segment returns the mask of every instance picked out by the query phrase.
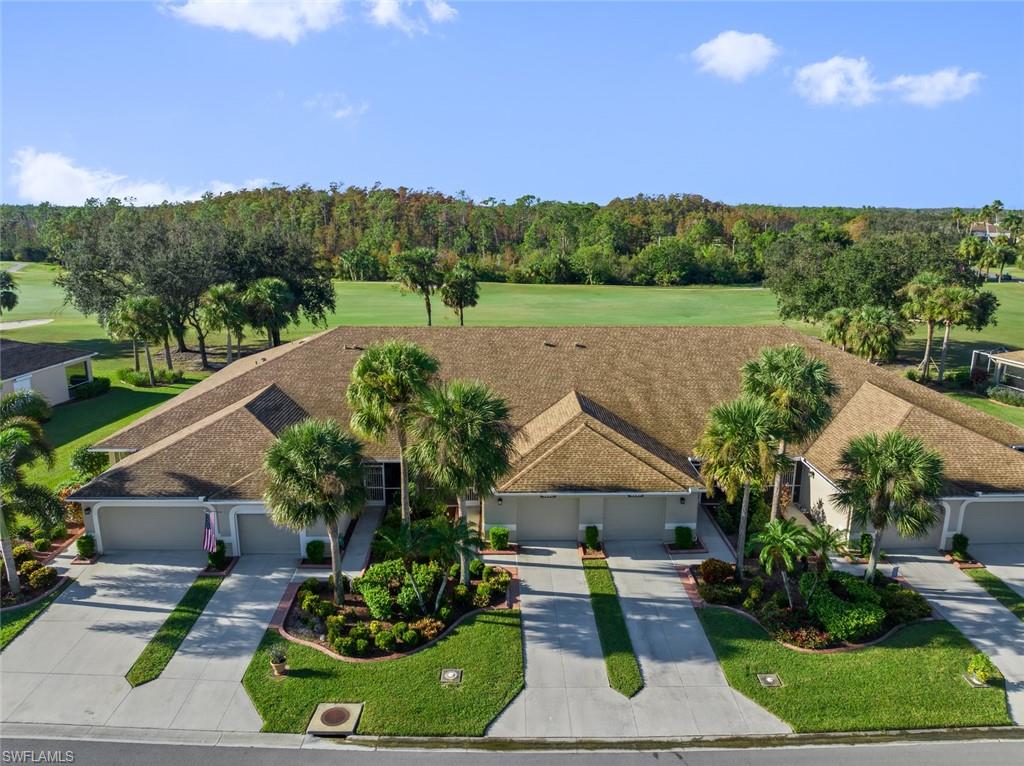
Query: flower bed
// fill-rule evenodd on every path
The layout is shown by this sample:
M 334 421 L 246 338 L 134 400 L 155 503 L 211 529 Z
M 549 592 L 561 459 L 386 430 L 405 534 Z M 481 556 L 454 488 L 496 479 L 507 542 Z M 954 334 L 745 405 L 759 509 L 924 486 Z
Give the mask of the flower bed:
M 346 658 L 381 659 L 404 655 L 435 639 L 470 612 L 504 605 L 513 574 L 503 567 L 485 566 L 477 559 L 470 566 L 470 586 L 459 584 L 457 565 L 447 570 L 434 563 L 414 564 L 410 573 L 399 560 L 380 562 L 369 567 L 363 576 L 346 585 L 344 603 L 339 606 L 334 600 L 332 579 L 308 578 L 297 590 L 281 625 L 285 636 Z
M 33 601 L 43 596 L 57 584 L 59 577 L 56 569 L 45 565 L 37 556 L 38 552 L 28 545 L 14 546 L 12 551 L 21 587 L 19 593 L 15 594 L 11 591 L 6 570 L 0 579 L 0 604 L 3 608 L 20 606 Z
M 898 626 L 931 616 L 931 608 L 921 595 L 889 578 L 877 576 L 874 584 L 866 584 L 861 577 L 842 572 L 804 572 L 790 585 L 792 592 L 788 595 L 780 578 L 767 576 L 760 570 L 749 570 L 751 576 L 741 583 L 736 581 L 733 565 L 714 559 L 709 559 L 691 570 L 700 599 L 707 604 L 723 605 L 741 612 L 757 622 L 776 640 L 788 646 L 805 650 L 826 651 L 860 646 L 878 640 Z

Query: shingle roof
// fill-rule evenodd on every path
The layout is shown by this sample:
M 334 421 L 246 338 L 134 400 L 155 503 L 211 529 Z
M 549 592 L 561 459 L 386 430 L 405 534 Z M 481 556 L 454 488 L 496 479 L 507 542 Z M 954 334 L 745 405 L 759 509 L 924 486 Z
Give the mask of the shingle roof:
M 711 406 L 739 394 L 741 365 L 767 346 L 796 343 L 828 362 L 840 387 L 833 406 L 839 414 L 865 382 L 962 428 L 971 442 L 996 444 L 1001 458 L 986 465 L 970 465 L 977 484 L 1004 491 L 1024 491 L 1024 484 L 1006 465 L 1024 456 L 1001 445 L 1024 444 L 1023 430 L 786 327 L 669 327 L 437 328 L 341 327 L 238 360 L 97 445 L 100 449 L 143 450 L 235 405 L 238 401 L 274 384 L 304 412 L 348 424 L 350 414 L 344 396 L 352 366 L 364 348 L 384 339 L 404 339 L 418 343 L 439 358 L 443 378 L 482 379 L 509 400 L 512 419 L 535 448 L 543 442 L 575 435 L 548 459 L 565 461 L 559 480 L 599 472 L 588 456 L 570 471 L 568 467 L 574 444 L 600 445 L 607 466 L 616 451 L 591 434 L 598 435 L 665 476 L 663 462 L 681 472 L 670 480 L 684 483 L 692 470 L 679 464 L 691 453 Z M 240 465 L 230 476 L 219 476 L 207 494 L 256 492 L 262 483 L 255 477 L 229 491 L 230 486 L 260 469 L 262 446 L 226 434 L 197 444 L 195 455 L 183 454 L 176 469 L 183 473 L 207 473 L 202 452 L 228 454 Z M 377 459 L 397 459 L 397 444 L 367 444 L 367 455 Z M 588 433 L 576 432 L 571 421 L 585 417 Z M 145 493 L 148 485 L 141 477 L 133 484 L 136 492 Z M 810 445 L 794 445 L 795 454 Z
M 73 360 L 95 356 L 94 352 L 57 344 L 29 343 L 0 338 L 0 379 L 6 380 L 24 375 L 31 372 Z
M 1019 350 L 1017 351 L 1010 351 L 993 354 L 993 357 L 999 360 L 1011 362 L 1017 364 L 1024 364 L 1024 350 Z

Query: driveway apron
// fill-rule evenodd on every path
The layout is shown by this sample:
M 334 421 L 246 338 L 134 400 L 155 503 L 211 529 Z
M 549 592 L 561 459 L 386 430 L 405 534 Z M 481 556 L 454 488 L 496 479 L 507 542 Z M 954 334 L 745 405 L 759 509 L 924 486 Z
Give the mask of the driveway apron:
M 1008 543 L 1004 544 L 971 544 L 970 549 L 971 554 L 984 564 L 993 574 L 1001 579 L 1020 595 L 1024 598 L 1024 543 Z

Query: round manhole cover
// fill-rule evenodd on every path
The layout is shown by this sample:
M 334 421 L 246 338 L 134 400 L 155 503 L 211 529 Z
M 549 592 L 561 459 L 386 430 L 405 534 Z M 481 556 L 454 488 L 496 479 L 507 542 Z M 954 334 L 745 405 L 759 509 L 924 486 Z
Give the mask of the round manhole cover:
M 346 709 L 342 707 L 332 707 L 323 712 L 320 717 L 321 723 L 327 726 L 337 726 L 342 724 L 350 719 L 351 713 Z

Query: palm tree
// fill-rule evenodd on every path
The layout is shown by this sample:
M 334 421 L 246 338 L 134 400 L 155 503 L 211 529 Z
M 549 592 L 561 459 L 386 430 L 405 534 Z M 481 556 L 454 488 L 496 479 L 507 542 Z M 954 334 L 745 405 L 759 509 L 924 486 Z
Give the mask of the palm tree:
M 899 343 L 905 338 L 907 331 L 905 323 L 897 313 L 882 306 L 868 305 L 855 314 L 851 321 L 850 332 L 854 349 L 860 355 L 866 357 L 869 362 L 894 360 Z
M 832 553 L 844 554 L 846 550 L 847 534 L 826 524 L 822 523 L 813 525 L 807 532 L 807 554 L 816 556 L 816 579 L 807 600 L 809 601 L 821 579 L 831 567 L 832 563 L 830 557 Z
M 460 522 L 467 522 L 466 495 L 475 491 L 479 497 L 489 493 L 498 480 L 508 471 L 511 458 L 514 430 L 509 420 L 508 402 L 480 381 L 453 380 L 430 388 L 422 395 L 413 429 L 415 442 L 409 449 L 409 458 L 416 470 L 434 485 L 455 495 Z M 463 584 L 469 584 L 467 553 L 462 550 L 459 557 Z
M 742 494 L 742 500 L 736 554 L 736 577 L 742 580 L 751 489 L 763 490 L 783 461 L 778 452 L 776 409 L 766 400 L 742 394 L 738 399 L 717 405 L 710 411 L 705 429 L 696 446 L 695 453 L 702 460 L 701 471 L 705 483 L 712 492 L 716 486 L 723 490 L 728 501 L 733 502 Z
M 838 391 L 828 365 L 821 359 L 809 356 L 803 347 L 793 344 L 780 347 L 762 349 L 759 357 L 746 363 L 743 368 L 743 392 L 767 401 L 775 408 L 779 456 L 784 455 L 787 443 L 799 443 L 819 432 L 830 420 L 833 414 L 830 400 Z M 780 467 L 775 474 L 770 519 L 777 519 L 780 514 L 783 475 Z
M 935 327 L 940 318 L 939 305 L 935 299 L 936 294 L 947 285 L 942 276 L 934 272 L 926 271 L 918 274 L 901 292 L 905 299 L 902 309 L 905 318 L 924 323 L 926 328 L 926 341 L 923 358 L 920 367 L 922 376 L 926 381 L 930 376 L 931 356 Z
M 843 352 L 847 351 L 849 331 L 854 312 L 844 307 L 837 307 L 826 313 L 824 317 L 825 322 L 824 339 L 833 346 L 840 347 Z
M 133 343 L 142 342 L 145 354 L 150 385 L 156 387 L 156 380 L 150 344 L 166 340 L 168 331 L 166 317 L 159 299 L 149 296 L 129 296 L 119 300 L 107 321 L 108 333 L 117 339 L 132 339 Z M 168 354 L 168 366 L 170 361 Z
M 753 538 L 752 542 L 761 545 L 759 560 L 767 575 L 771 576 L 777 567 L 780 572 L 790 608 L 794 607 L 792 593 L 789 586 L 788 573 L 792 571 L 797 561 L 809 552 L 808 532 L 791 519 L 772 519 L 767 523 L 762 531 Z
M 967 218 L 965 213 L 961 207 L 955 207 L 950 212 L 950 219 L 953 224 L 958 235 L 961 233 L 961 229 Z
M 426 603 L 415 579 L 413 568 L 417 561 L 430 555 L 433 544 L 429 522 L 422 522 L 411 523 L 403 521 L 395 531 L 378 530 L 373 546 L 376 552 L 386 560 L 396 559 L 401 561 L 422 613 L 427 614 Z
M 393 435 L 399 449 L 401 496 L 401 514 L 404 524 L 411 521 L 407 459 L 407 433 L 416 416 L 416 406 L 439 368 L 438 360 L 416 344 L 402 341 L 389 341 L 369 346 L 354 365 L 346 395 L 352 413 L 350 423 L 353 431 L 362 437 L 383 443 Z
M 294 293 L 284 280 L 276 277 L 265 277 L 252 282 L 245 290 L 242 299 L 248 324 L 265 329 L 268 341 L 268 347 L 274 347 L 281 344 L 280 332 L 293 318 L 295 303 Z
M 939 454 L 927 448 L 919 438 L 909 436 L 898 430 L 892 430 L 880 436 L 872 432 L 852 439 L 841 455 L 840 466 L 845 475 L 837 483 L 838 491 L 832 496 L 838 506 L 849 514 L 852 523 L 864 529 L 873 528 L 873 543 L 866 574 L 866 581 L 873 581 L 877 565 L 882 536 L 886 528 L 893 526 L 902 537 L 920 537 L 937 521 L 932 503 L 943 489 L 943 460 Z
M 456 266 L 448 271 L 440 288 L 440 292 L 443 303 L 457 314 L 460 326 L 464 326 L 464 308 L 476 306 L 479 298 L 479 291 L 477 275 L 471 266 L 461 261 Z
M 479 550 L 482 540 L 476 530 L 472 528 L 465 518 L 458 518 L 453 525 L 444 519 L 436 517 L 430 521 L 425 544 L 429 557 L 446 565 L 456 560 L 459 562 L 462 582 L 468 585 L 469 574 L 467 561 Z M 447 579 L 443 579 L 435 599 L 433 611 L 436 612 L 440 605 L 446 588 Z
M 233 353 L 232 338 L 240 344 L 243 338 L 247 310 L 235 283 L 224 283 L 211 286 L 202 298 L 201 309 L 204 323 L 211 330 L 226 330 L 226 360 L 228 365 L 233 362 Z
M 4 396 L 0 401 L 0 549 L 12 594 L 20 593 L 20 581 L 14 560 L 8 528 L 14 523 L 15 514 L 20 514 L 38 520 L 42 525 L 50 526 L 60 520 L 64 509 L 59 499 L 44 485 L 27 483 L 22 468 L 40 458 L 51 468 L 54 461 L 54 452 L 44 435 L 40 421 L 50 416 L 50 407 L 37 392 L 19 392 Z
M 968 288 L 957 285 L 951 285 L 937 291 L 933 298 L 938 319 L 943 324 L 943 336 L 937 380 L 940 385 L 943 381 L 946 367 L 949 341 L 952 327 L 956 325 L 970 325 L 976 310 L 978 293 Z
M 263 497 L 271 520 L 275 525 L 297 530 L 324 523 L 330 540 L 332 569 L 336 604 L 344 604 L 344 589 L 339 542 L 339 522 L 343 515 L 358 516 L 364 507 L 365 493 L 362 481 L 362 466 L 364 459 L 361 442 L 344 432 L 336 421 L 310 418 L 284 429 L 265 453 L 264 462 L 268 483 Z
M 957 247 L 957 255 L 967 263 L 976 268 L 980 268 L 983 260 L 985 248 L 985 244 L 983 240 L 971 235 L 962 238 Z
M 0 272 L 0 315 L 5 311 L 10 311 L 14 309 L 18 302 L 18 286 L 11 272 L 6 269 Z
M 428 327 L 432 324 L 431 294 L 441 283 L 441 274 L 435 251 L 425 247 L 419 247 L 412 250 L 400 252 L 392 258 L 390 266 L 391 276 L 406 289 L 423 296 L 426 309 Z

